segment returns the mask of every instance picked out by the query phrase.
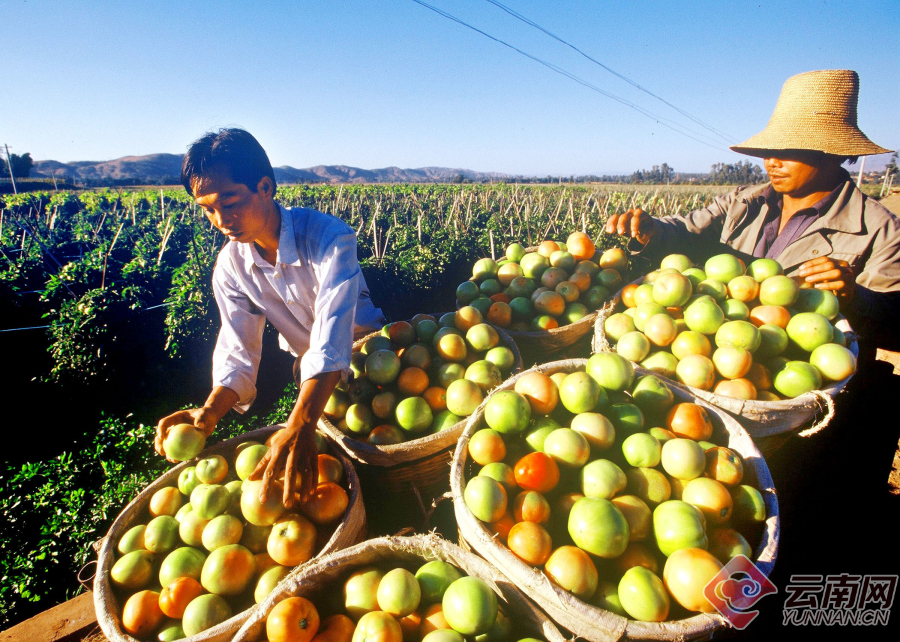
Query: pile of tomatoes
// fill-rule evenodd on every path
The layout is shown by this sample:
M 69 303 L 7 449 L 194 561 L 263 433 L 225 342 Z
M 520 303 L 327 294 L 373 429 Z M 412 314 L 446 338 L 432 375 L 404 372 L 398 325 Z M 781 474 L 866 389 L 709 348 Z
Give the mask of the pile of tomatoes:
M 472 279 L 459 285 L 456 291 L 457 303 L 475 307 L 490 323 L 515 331 L 531 331 L 548 330 L 576 322 L 599 308 L 623 284 L 623 275 L 628 267 L 627 255 L 619 248 L 609 249 L 601 255 L 588 235 L 582 232 L 574 232 L 565 242 L 548 240 L 542 242 L 535 251 L 528 251 L 519 243 L 510 244 L 502 260 L 484 258 L 474 263 Z
M 518 377 L 512 389 L 493 392 L 484 406 L 484 426 L 473 433 L 466 448 L 473 465 L 462 496 L 467 507 L 520 561 L 543 570 L 550 581 L 588 603 L 639 621 L 661 621 L 690 612 L 713 612 L 702 589 L 735 554 L 752 555 L 751 541 L 757 540 L 767 513 L 761 492 L 745 482 L 742 457 L 732 449 L 712 442 L 713 424 L 705 408 L 693 403 L 677 403 L 671 389 L 656 375 L 636 377 L 631 363 L 615 353 L 600 353 L 589 358 L 586 369 L 548 375 L 532 370 Z
M 513 633 L 516 627 L 500 605 L 496 595 L 487 583 L 480 579 L 466 575 L 456 566 L 440 560 L 431 560 L 412 570 L 404 566 L 383 567 L 374 565 L 355 568 L 344 581 L 342 587 L 321 587 L 317 590 L 319 607 L 305 597 L 290 597 L 278 603 L 266 617 L 266 633 L 268 642 L 365 642 L 373 640 L 380 642 L 464 642 L 472 639 L 482 642 L 514 642 L 518 639 Z M 531 637 L 518 642 L 541 642 Z M 320 620 L 320 611 L 329 615 Z
M 352 356 L 351 362 L 354 378 L 347 384 L 340 384 L 326 404 L 325 414 L 343 433 L 375 445 L 391 445 L 439 432 L 457 424 L 474 411 L 486 394 L 506 378 L 515 364 L 515 353 L 502 343 L 496 329 L 484 322 L 477 309 L 467 307 L 436 318 L 421 313 L 408 322 L 400 321 L 386 325 L 379 335 L 369 338 Z
M 604 320 L 604 332 L 617 353 L 661 375 L 696 388 L 739 399 L 766 401 L 793 398 L 849 377 L 856 371 L 856 359 L 843 333 L 833 325 L 840 312 L 839 300 L 831 291 L 802 287 L 793 279 L 784 275 L 782 266 L 773 259 L 760 258 L 747 266 L 737 257 L 727 254 L 712 256 L 702 268 L 694 267 L 686 255 L 674 254 L 663 258 L 659 269 L 647 274 L 642 283 L 629 284 L 620 291 L 624 309 Z
M 349 506 L 343 463 L 325 451 L 328 444 L 318 435 L 318 483 L 313 497 L 299 506 L 299 512 L 285 513 L 280 483 L 265 503 L 259 497 L 261 482 L 246 479 L 265 455 L 275 432 L 265 444 L 247 440 L 236 447 L 230 461 L 218 454 L 205 457 L 180 472 L 177 487 L 162 487 L 152 495 L 144 522 L 129 529 L 117 543 L 118 558 L 110 570 L 110 579 L 124 605 L 121 615 L 123 630 L 139 639 L 176 640 L 199 633 L 262 601 L 294 567 L 311 559 L 327 542 Z

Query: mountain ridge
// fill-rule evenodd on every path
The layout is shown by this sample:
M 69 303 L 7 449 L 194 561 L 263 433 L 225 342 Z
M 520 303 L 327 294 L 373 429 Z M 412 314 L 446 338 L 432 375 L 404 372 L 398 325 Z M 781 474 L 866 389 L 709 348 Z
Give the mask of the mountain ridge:
M 409 168 L 390 167 L 373 169 L 366 169 L 343 165 L 319 165 L 307 168 L 296 168 L 286 165 L 273 168 L 277 183 L 413 183 L 450 182 L 459 177 L 476 182 L 499 181 L 510 179 L 511 175 L 495 172 L 480 172 L 468 169 L 435 167 Z M 31 175 L 40 178 L 65 177 L 78 181 L 140 181 L 157 182 L 168 179 L 175 183 L 180 182 L 180 172 L 183 155 L 162 153 L 139 156 L 128 156 L 106 161 L 75 161 L 67 163 L 53 160 L 35 160 Z

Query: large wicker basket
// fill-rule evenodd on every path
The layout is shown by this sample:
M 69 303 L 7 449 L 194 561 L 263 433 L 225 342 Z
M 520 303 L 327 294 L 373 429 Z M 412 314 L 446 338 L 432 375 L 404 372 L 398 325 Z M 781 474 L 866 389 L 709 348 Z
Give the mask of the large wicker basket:
M 367 487 L 374 485 L 388 497 L 408 494 L 412 489 L 425 504 L 449 489 L 449 466 L 452 456 L 452 452 L 465 425 L 464 420 L 442 431 L 395 445 L 376 445 L 355 439 L 340 430 L 323 416 L 319 423 L 319 428 L 344 450 L 346 454 L 357 461 L 367 465 L 359 470 Z M 522 371 L 522 359 L 516 344 L 504 330 L 497 328 L 500 344 L 507 347 L 514 353 L 515 361 L 510 373 L 514 374 Z M 367 340 L 380 334 L 376 332 L 354 342 L 354 351 L 360 350 Z
M 275 605 L 287 597 L 299 596 L 314 600 L 331 592 L 341 590 L 335 585 L 355 569 L 363 566 L 391 564 L 413 568 L 427 561 L 440 560 L 453 564 L 470 576 L 484 580 L 494 590 L 520 638 L 528 636 L 552 642 L 565 642 L 566 638 L 554 625 L 515 585 L 484 560 L 436 535 L 407 537 L 388 537 L 373 539 L 318 560 L 284 582 L 273 592 L 247 620 L 234 638 L 234 642 L 257 642 L 265 639 L 265 619 Z
M 117 543 L 126 532 L 145 518 L 151 497 L 158 489 L 177 485 L 178 476 L 184 468 L 194 465 L 199 459 L 216 454 L 230 457 L 238 445 L 247 441 L 265 441 L 272 434 L 284 426 L 275 425 L 250 432 L 219 443 L 205 450 L 195 459 L 182 463 L 168 471 L 145 488 L 118 516 L 101 542 L 97 570 L 93 586 L 95 608 L 97 619 L 106 638 L 112 642 L 138 642 L 122 629 L 120 616 L 122 607 L 110 581 L 109 571 L 114 563 Z M 360 489 L 360 483 L 352 462 L 331 443 L 330 452 L 342 462 L 349 491 L 349 503 L 343 518 L 316 557 L 309 564 L 321 557 L 355 544 L 365 536 L 366 526 L 366 514 Z M 190 642 L 217 642 L 231 639 L 240 626 L 258 607 L 254 606 L 237 614 L 216 626 L 186 639 Z M 292 574 L 300 573 L 306 564 L 293 569 Z
M 579 637 L 595 641 L 612 641 L 625 637 L 636 640 L 689 640 L 704 639 L 729 626 L 725 618 L 717 614 L 699 614 L 685 619 L 658 623 L 634 621 L 587 604 L 554 584 L 540 571 L 524 563 L 505 546 L 497 542 L 494 535 L 469 510 L 463 498 L 468 464 L 468 442 L 472 435 L 483 426 L 483 404 L 469 419 L 454 456 L 451 479 L 454 508 L 462 540 L 496 566 L 544 610 L 553 620 Z M 744 479 L 761 491 L 765 500 L 767 518 L 760 542 L 754 554 L 754 560 L 759 570 L 768 575 L 774 567 L 778 546 L 780 525 L 777 497 L 766 463 L 750 437 L 730 415 L 698 399 L 682 388 L 671 387 L 677 402 L 693 402 L 705 407 L 714 425 L 714 442 L 725 443 L 743 457 L 745 464 Z M 531 369 L 548 374 L 585 370 L 586 359 L 553 362 Z M 517 377 L 513 377 L 496 390 L 513 389 Z M 652 373 L 643 369 L 636 368 L 636 377 Z
M 670 384 L 681 388 L 712 405 L 722 409 L 740 419 L 741 424 L 754 439 L 764 455 L 770 455 L 793 434 L 806 437 L 816 433 L 826 427 L 834 416 L 834 399 L 849 382 L 851 376 L 841 381 L 830 383 L 822 389 L 803 394 L 793 399 L 773 401 L 740 400 L 700 389 L 667 379 Z M 615 313 L 621 302 L 621 289 L 615 296 L 599 313 L 595 320 L 593 346 L 593 352 L 614 352 L 615 348 L 609 343 L 604 326 L 606 319 Z M 858 358 L 859 354 L 857 337 L 846 318 L 840 316 L 835 324 L 845 335 L 848 349 Z

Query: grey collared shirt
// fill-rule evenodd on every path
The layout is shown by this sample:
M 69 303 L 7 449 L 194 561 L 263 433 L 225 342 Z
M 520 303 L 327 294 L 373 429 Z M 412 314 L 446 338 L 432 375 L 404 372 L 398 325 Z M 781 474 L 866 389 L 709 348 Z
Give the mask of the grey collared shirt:
M 237 410 L 244 412 L 256 398 L 256 382 L 266 319 L 280 332 L 280 344 L 300 359 L 301 382 L 323 372 L 339 371 L 345 376 L 349 372 L 353 336 L 380 328 L 385 322 L 381 310 L 374 307 L 356 255 L 357 242 L 354 232 L 341 219 L 310 209 L 281 207 L 281 228 L 275 265 L 271 265 L 261 257 L 253 243 L 229 242 L 219 253 L 213 275 L 213 287 L 222 323 L 213 355 L 213 386 L 227 386 L 239 395 Z
M 780 232 L 783 198 L 774 189 L 771 185 L 761 194 L 768 206 L 768 211 L 752 256 L 778 259 L 786 248 L 797 239 L 834 203 L 844 187 L 845 182 L 850 179 L 848 175 L 846 180 L 840 183 L 834 190 L 814 204 L 793 214 Z

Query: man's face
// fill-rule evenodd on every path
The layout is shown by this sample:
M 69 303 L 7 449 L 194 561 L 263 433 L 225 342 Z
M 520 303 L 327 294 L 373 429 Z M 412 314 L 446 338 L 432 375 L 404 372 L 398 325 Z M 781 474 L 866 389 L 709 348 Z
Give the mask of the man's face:
M 256 192 L 251 191 L 246 185 L 232 181 L 225 169 L 214 169 L 194 181 L 193 188 L 195 202 L 201 207 L 211 223 L 231 240 L 236 242 L 249 243 L 256 241 L 271 223 L 270 218 L 272 214 L 271 201 L 273 186 L 269 178 L 265 177 L 260 181 Z
M 840 166 L 840 159 L 815 152 L 793 151 L 785 151 L 764 159 L 764 166 L 776 192 L 795 197 L 802 197 L 814 192 L 829 191 L 834 188 L 838 170 Z

